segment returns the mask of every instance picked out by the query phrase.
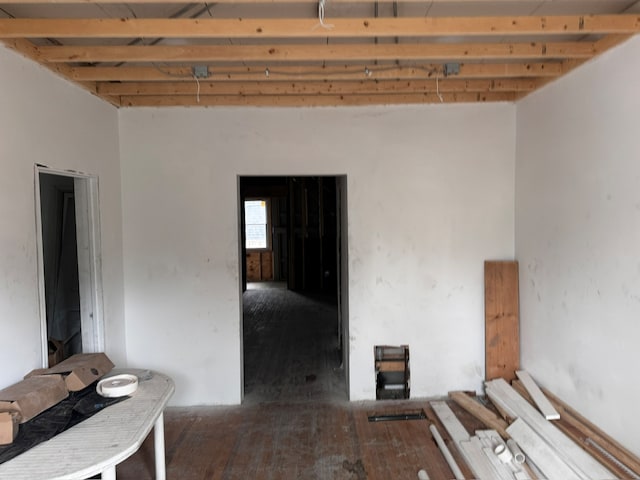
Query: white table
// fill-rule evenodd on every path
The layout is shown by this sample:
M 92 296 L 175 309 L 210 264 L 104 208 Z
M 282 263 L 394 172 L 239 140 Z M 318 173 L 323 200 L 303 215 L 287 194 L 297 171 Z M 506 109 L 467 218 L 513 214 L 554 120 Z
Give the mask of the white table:
M 100 474 L 103 480 L 116 480 L 116 466 L 137 451 L 153 427 L 154 430 L 156 480 L 165 480 L 165 460 L 163 411 L 175 388 L 173 382 L 169 377 L 152 371 L 152 379 L 142 380 L 149 370 L 118 369 L 109 374 L 131 373 L 141 378 L 137 391 L 132 394 L 131 398 L 108 407 L 82 422 L 5 463 L 0 465 L 0 480 L 79 480 Z

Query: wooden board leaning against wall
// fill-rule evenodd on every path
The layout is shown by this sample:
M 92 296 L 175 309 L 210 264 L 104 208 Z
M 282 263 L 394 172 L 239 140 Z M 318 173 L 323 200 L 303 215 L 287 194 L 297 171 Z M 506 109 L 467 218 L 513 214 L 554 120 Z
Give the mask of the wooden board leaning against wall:
M 509 381 L 516 379 L 515 371 L 519 369 L 519 294 L 518 261 L 485 261 L 484 271 L 485 275 L 485 375 L 487 380 L 502 378 Z

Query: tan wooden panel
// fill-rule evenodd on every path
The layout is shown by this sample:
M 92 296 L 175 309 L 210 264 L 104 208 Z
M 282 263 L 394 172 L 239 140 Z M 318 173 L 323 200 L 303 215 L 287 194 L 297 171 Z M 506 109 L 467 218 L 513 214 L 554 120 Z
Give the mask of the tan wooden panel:
M 265 281 L 269 281 L 273 279 L 273 256 L 271 251 L 260 251 L 261 276 L 261 280 Z
M 485 379 L 490 380 L 501 377 L 511 381 L 516 378 L 515 371 L 519 369 L 519 294 L 518 263 L 514 261 L 485 261 L 485 274 Z
M 400 361 L 391 361 L 387 360 L 385 361 L 376 361 L 375 364 L 377 370 L 383 372 L 405 372 L 405 364 L 404 360 Z
M 260 252 L 247 252 L 246 257 L 246 261 L 247 281 L 253 282 L 254 281 L 261 281 L 261 269 Z

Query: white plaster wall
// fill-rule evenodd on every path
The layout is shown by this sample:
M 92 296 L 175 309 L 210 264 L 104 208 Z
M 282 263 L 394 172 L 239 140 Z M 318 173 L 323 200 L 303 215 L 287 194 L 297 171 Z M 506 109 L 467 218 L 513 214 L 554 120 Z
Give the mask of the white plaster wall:
M 34 167 L 37 163 L 60 169 L 71 169 L 99 175 L 102 231 L 104 298 L 107 352 L 116 364 L 125 364 L 125 355 L 122 279 L 121 209 L 117 117 L 115 109 L 4 47 L 0 46 L 0 363 L 0 388 L 15 382 L 31 369 L 42 366 L 35 231 Z
M 484 371 L 483 260 L 513 258 L 515 121 L 515 106 L 506 104 L 480 105 L 298 109 L 240 108 L 192 109 L 124 109 L 119 112 L 122 169 L 127 345 L 129 364 L 163 370 L 176 379 L 175 405 L 234 403 L 240 402 L 240 306 L 237 204 L 237 175 L 284 175 L 347 174 L 348 187 L 350 393 L 353 400 L 375 398 L 373 348 L 375 344 L 410 344 L 413 398 L 445 393 L 450 389 L 480 389 Z
M 640 38 L 635 38 L 517 104 L 516 237 L 516 253 L 520 263 L 522 364 L 542 383 L 640 455 L 640 417 L 636 414 L 640 390 L 636 372 L 639 361 L 638 342 L 640 334 L 640 102 Z

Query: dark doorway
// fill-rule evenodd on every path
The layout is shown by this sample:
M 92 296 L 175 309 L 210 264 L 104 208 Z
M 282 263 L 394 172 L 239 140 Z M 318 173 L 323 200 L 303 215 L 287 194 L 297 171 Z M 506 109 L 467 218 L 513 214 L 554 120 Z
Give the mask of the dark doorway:
M 294 400 L 304 398 L 318 399 L 340 396 L 346 398 L 345 355 L 342 341 L 346 325 L 341 298 L 347 298 L 344 292 L 346 261 L 343 257 L 346 229 L 344 201 L 346 197 L 346 178 L 334 176 L 301 176 L 261 177 L 239 177 L 243 305 L 243 348 L 245 401 Z
M 82 351 L 82 342 L 81 315 L 78 267 L 74 177 L 41 173 L 39 177 L 45 292 L 47 335 L 49 346 L 49 366 Z

